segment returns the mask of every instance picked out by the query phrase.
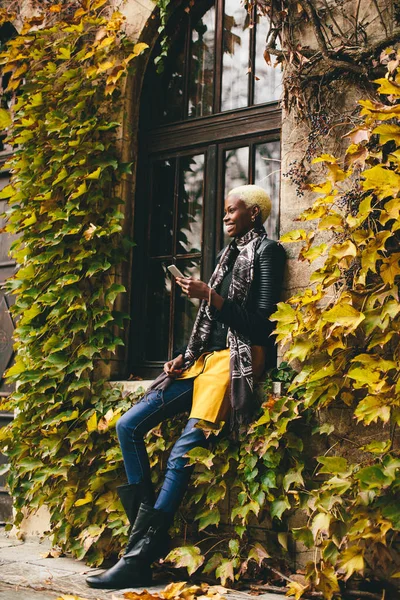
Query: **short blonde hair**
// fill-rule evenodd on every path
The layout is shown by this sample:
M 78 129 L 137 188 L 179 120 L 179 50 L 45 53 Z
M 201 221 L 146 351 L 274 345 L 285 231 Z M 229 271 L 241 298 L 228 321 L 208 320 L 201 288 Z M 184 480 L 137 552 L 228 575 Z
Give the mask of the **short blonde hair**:
M 247 185 L 239 186 L 233 189 L 228 193 L 228 197 L 234 195 L 244 202 L 248 208 L 256 205 L 260 208 L 262 223 L 266 220 L 270 214 L 271 210 L 271 201 L 270 197 L 264 189 L 256 185 L 249 184 Z

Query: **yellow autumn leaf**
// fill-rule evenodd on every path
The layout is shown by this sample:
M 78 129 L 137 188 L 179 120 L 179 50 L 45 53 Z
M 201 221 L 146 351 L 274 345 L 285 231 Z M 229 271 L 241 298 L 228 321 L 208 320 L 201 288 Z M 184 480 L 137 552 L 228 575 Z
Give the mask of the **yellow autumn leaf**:
M 317 184 L 309 184 L 308 186 L 311 191 L 318 193 L 324 193 L 329 194 L 332 190 L 332 181 L 328 180 L 327 181 Z
M 74 506 L 78 506 L 76 507 L 82 506 L 89 503 L 93 501 L 93 495 L 89 492 L 87 492 L 84 498 L 78 499 L 74 504 Z
M 280 242 L 285 243 L 289 243 L 301 241 L 307 241 L 309 237 L 310 234 L 308 233 L 303 229 L 296 229 L 298 230 L 293 230 L 285 234 L 280 237 Z
M 110 35 L 112 36 L 107 36 L 102 39 L 97 46 L 97 50 L 99 50 L 107 47 L 111 45 L 115 40 L 115 35 Z
M 96 10 L 100 8 L 106 4 L 107 2 L 107 0 L 95 0 L 92 5 L 91 8 L 92 10 Z
M 6 376 L 9 377 L 20 374 L 26 370 L 26 368 L 25 364 L 21 361 L 17 360 L 15 364 L 6 372 Z
M 5 129 L 11 125 L 12 121 L 9 111 L 3 108 L 0 108 L 0 130 L 4 130 Z
M 361 116 L 368 115 L 372 116 L 377 119 L 382 120 L 397 119 L 400 115 L 400 104 L 394 105 L 386 105 L 378 102 L 374 102 L 370 100 L 362 100 L 358 102 L 363 108 L 361 111 Z
M 99 179 L 102 170 L 101 167 L 98 167 L 95 171 L 91 172 L 86 178 L 96 180 L 94 179 Z
M 56 600 L 87 600 L 89 599 L 80 596 L 67 594 L 63 594 L 63 595 L 58 597 Z
M 329 323 L 332 323 L 338 326 L 349 328 L 349 332 L 355 330 L 361 322 L 365 319 L 365 315 L 357 310 L 350 304 L 345 301 L 343 302 L 338 302 L 336 306 L 322 314 L 321 319 Z
M 391 95 L 395 95 L 400 96 L 400 86 L 396 84 L 396 83 L 385 78 L 381 78 L 376 80 L 375 79 L 374 83 L 380 84 L 377 90 L 380 94 Z
M 290 596 L 294 597 L 294 600 L 300 600 L 300 599 L 308 588 L 295 581 L 291 581 L 287 586 L 287 589 L 286 596 Z
M 394 285 L 395 279 L 400 273 L 400 253 L 394 253 L 388 258 L 383 260 L 379 270 L 380 275 L 385 284 Z
M 166 600 L 171 600 L 179 596 L 182 591 L 186 586 L 187 588 L 187 584 L 188 583 L 180 581 L 182 582 L 177 582 L 168 584 L 159 594 L 160 596 Z
M 58 177 L 54 180 L 53 185 L 55 185 L 57 184 L 67 177 L 68 173 L 66 169 L 64 168 L 63 167 L 57 176 Z
M 150 46 L 146 43 L 140 42 L 134 45 L 134 51 L 136 54 L 140 54 Z
M 363 172 L 364 181 L 362 183 L 363 188 L 367 190 L 374 190 L 374 191 L 380 199 L 390 196 L 397 196 L 400 190 L 400 175 L 390 169 L 386 168 L 382 165 L 377 165 Z
M 337 158 L 330 154 L 325 153 L 317 157 L 312 160 L 312 164 L 323 162 L 331 164 L 337 164 Z
M 344 221 L 342 215 L 336 212 L 330 211 L 328 215 L 321 219 L 318 225 L 318 230 L 325 230 L 334 229 L 336 232 L 343 229 Z
M 311 263 L 325 253 L 325 252 L 327 248 L 328 247 L 326 243 L 322 243 L 320 244 L 312 247 L 300 253 L 300 257 L 304 260 L 305 259 L 309 261 Z
M 77 190 L 70 195 L 70 199 L 74 199 L 77 198 L 85 193 L 86 193 L 87 189 L 86 182 L 85 180 L 81 185 L 78 186 Z
M 299 339 L 298 337 L 290 347 L 288 351 L 286 352 L 285 357 L 288 361 L 293 361 L 291 360 L 297 359 L 303 362 L 307 357 L 310 352 L 314 347 L 314 342 L 308 339 Z
M 340 569 L 345 572 L 345 580 L 349 579 L 354 572 L 358 573 L 364 571 L 364 559 L 359 547 L 350 547 L 343 552 L 340 564 Z
M 380 143 L 383 144 L 391 140 L 395 141 L 397 145 L 400 145 L 400 128 L 398 125 L 385 123 L 380 125 L 374 129 L 372 133 L 379 134 L 380 138 Z
M 345 171 L 342 169 L 336 164 L 331 164 L 327 163 L 327 165 L 329 172 L 329 176 L 331 180 L 335 183 L 339 181 L 342 181 L 348 177 L 351 173 L 351 171 Z
M 88 420 L 87 423 L 87 429 L 89 433 L 95 431 L 97 428 L 97 416 L 95 411 Z
M 115 61 L 110 60 L 106 60 L 98 65 L 97 68 L 97 74 L 99 74 L 112 68 L 115 66 Z
M 379 221 L 382 225 L 386 225 L 390 220 L 398 221 L 400 217 L 400 198 L 394 198 L 385 203 L 384 208 L 381 213 L 379 217 Z
M 37 222 L 37 218 L 35 213 L 32 214 L 32 215 L 24 220 L 22 224 L 25 226 L 33 225 L 34 224 Z
M 357 248 L 354 243 L 350 240 L 346 240 L 346 241 L 340 244 L 335 244 L 331 247 L 330 252 L 330 256 L 339 259 L 339 260 L 347 256 L 351 256 L 353 257 L 357 256 Z

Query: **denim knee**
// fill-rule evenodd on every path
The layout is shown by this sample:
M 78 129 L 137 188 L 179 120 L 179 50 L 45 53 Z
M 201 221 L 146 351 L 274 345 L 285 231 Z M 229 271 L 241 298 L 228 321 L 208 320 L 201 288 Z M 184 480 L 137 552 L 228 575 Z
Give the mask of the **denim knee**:
M 188 461 L 188 458 L 184 457 L 181 452 L 177 451 L 173 451 L 175 450 L 174 448 L 168 459 L 167 464 L 167 470 L 182 471 L 187 469 L 186 465 Z M 188 473 L 189 471 L 191 469 L 188 469 Z
M 127 413 L 124 414 L 124 415 L 120 417 L 116 424 L 116 431 L 120 445 L 129 435 L 129 430 L 126 423 L 127 419 L 124 419 Z
M 200 420 L 191 418 L 188 422 L 183 433 L 175 444 L 170 454 L 167 464 L 167 470 L 184 471 L 190 474 L 192 470 L 192 467 L 187 467 L 188 459 L 185 455 L 192 449 L 199 446 L 204 447 L 207 445 L 207 441 L 201 429 L 195 427 L 195 424 Z
M 139 409 L 135 411 L 135 409 L 140 405 L 136 404 L 123 415 L 119 419 L 116 424 L 116 430 L 119 441 L 127 439 L 129 442 L 132 438 L 133 434 L 141 419 Z

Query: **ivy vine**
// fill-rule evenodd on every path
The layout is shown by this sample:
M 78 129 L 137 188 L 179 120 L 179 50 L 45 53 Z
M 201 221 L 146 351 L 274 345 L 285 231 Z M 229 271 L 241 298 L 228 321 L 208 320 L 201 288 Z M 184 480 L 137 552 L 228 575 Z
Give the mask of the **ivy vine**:
M 17 324 L 15 332 L 16 363 L 8 371 L 8 381 L 18 383 L 17 391 L 1 404 L 3 410 L 17 411 L 11 426 L 0 431 L 2 444 L 11 461 L 10 488 L 15 500 L 17 526 L 24 515 L 46 503 L 51 515 L 51 526 L 55 542 L 82 557 L 91 550 L 90 562 L 99 563 L 103 558 L 103 549 L 112 550 L 114 537 L 126 529 L 118 504 L 117 517 L 106 529 L 100 514 L 107 515 L 110 493 L 117 505 L 114 491 L 107 494 L 109 481 L 115 482 L 115 465 L 120 457 L 116 442 L 105 434 L 128 404 L 102 378 L 101 361 L 107 360 L 123 342 L 115 332 L 123 325 L 124 315 L 113 309 L 116 296 L 126 290 L 116 279 L 116 268 L 132 243 L 122 237 L 121 201 L 116 192 L 120 179 L 132 167 L 120 161 L 116 143 L 119 124 L 115 119 L 120 109 L 121 83 L 131 64 L 148 46 L 143 43 L 133 44 L 124 33 L 122 13 L 108 10 L 106 0 L 51 4 L 25 22 L 21 34 L 10 40 L 0 58 L 3 73 L 11 73 L 6 91 L 13 94 L 11 113 L 1 108 L 2 127 L 9 127 L 8 143 L 14 147 L 14 155 L 6 166 L 11 172 L 11 183 L 1 191 L 1 198 L 8 202 L 6 231 L 17 236 L 10 249 L 19 269 L 6 286 L 16 299 L 12 311 Z M 89 540 L 100 542 L 94 551 Z

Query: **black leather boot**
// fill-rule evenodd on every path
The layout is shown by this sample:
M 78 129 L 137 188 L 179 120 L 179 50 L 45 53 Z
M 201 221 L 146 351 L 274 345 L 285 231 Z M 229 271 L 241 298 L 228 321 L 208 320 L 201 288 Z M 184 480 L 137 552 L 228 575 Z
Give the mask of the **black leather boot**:
M 116 489 L 122 505 L 132 527 L 137 516 L 140 504 L 143 503 L 153 507 L 155 500 L 155 495 L 153 486 L 150 480 L 146 480 L 135 484 L 127 484 L 117 487 Z
M 151 563 L 167 553 L 168 549 L 169 538 L 167 531 L 169 524 L 169 520 L 166 514 L 145 504 L 141 504 L 127 544 L 124 555 L 114 566 L 100 574 L 87 577 L 86 582 L 90 587 L 102 589 L 118 589 L 147 586 L 151 584 L 152 580 Z

